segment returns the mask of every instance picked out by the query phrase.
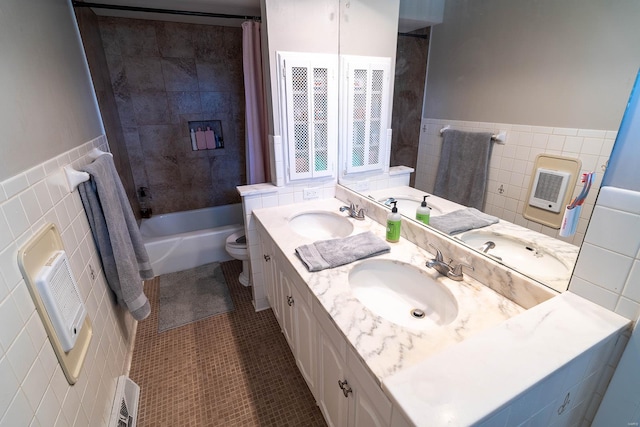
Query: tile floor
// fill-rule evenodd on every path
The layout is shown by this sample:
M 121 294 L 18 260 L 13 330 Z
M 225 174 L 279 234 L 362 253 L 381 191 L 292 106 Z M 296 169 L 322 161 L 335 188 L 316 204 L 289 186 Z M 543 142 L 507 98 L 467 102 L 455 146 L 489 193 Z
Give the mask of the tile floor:
M 141 388 L 141 394 L 137 426 L 322 426 L 326 425 L 310 391 L 299 373 L 292 355 L 271 309 L 256 313 L 251 302 L 251 289 L 240 285 L 237 278 L 242 266 L 240 260 L 221 263 L 235 307 L 234 311 L 215 316 L 158 334 L 158 316 L 159 282 L 157 278 L 145 284 L 145 291 L 152 304 L 152 314 L 138 325 L 130 376 Z

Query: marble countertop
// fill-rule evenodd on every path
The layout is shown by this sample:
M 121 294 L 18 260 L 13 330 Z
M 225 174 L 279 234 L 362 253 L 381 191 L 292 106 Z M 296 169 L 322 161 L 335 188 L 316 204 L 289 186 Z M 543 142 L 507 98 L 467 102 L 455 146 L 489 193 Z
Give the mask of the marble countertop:
M 310 273 L 295 254 L 295 248 L 301 245 L 312 243 L 312 239 L 302 237 L 291 231 L 288 224 L 290 218 L 303 212 L 323 210 L 339 213 L 339 207 L 345 204 L 336 199 L 325 199 L 285 206 L 253 210 L 254 217 L 268 233 L 297 272 L 372 373 L 379 383 L 389 376 L 415 365 L 446 348 L 463 341 L 481 331 L 491 328 L 524 311 L 522 307 L 466 275 L 464 282 L 456 282 L 439 275 L 436 271 L 425 267 L 426 262 L 434 256 L 403 238 L 397 243 L 390 243 L 391 252 L 375 258 L 401 261 L 418 267 L 445 286 L 456 298 L 458 305 L 458 317 L 448 325 L 422 331 L 414 331 L 403 328 L 372 313 L 351 293 L 347 275 L 355 263 L 317 272 Z M 385 239 L 385 227 L 369 218 L 359 221 L 349 218 L 354 226 L 353 234 L 370 231 L 381 239 Z

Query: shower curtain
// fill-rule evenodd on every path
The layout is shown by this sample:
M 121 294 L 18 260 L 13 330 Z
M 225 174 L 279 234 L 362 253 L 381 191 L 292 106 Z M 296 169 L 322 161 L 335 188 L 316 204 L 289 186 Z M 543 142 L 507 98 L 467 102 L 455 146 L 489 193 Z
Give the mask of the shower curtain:
M 266 105 L 265 92 L 263 82 L 261 47 L 260 22 L 248 21 L 242 24 L 243 36 L 243 64 L 246 110 L 246 138 L 247 184 L 263 183 L 270 180 L 270 160 L 269 156 Z

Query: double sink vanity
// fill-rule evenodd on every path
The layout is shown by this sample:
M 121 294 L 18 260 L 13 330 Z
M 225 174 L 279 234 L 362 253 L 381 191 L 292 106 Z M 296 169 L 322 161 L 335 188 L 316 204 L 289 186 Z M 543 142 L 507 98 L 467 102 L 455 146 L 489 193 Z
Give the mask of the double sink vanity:
M 607 357 L 615 344 L 615 338 L 628 324 L 624 319 L 570 293 L 560 294 L 444 238 L 409 221 L 403 220 L 402 237 L 398 243 L 389 243 L 390 252 L 337 267 L 310 273 L 295 252 L 295 248 L 317 241 L 370 232 L 384 241 L 386 207 L 343 188 L 337 192 L 336 198 L 254 210 L 253 216 L 261 242 L 263 274 L 267 297 L 301 371 L 329 426 L 396 426 L 479 425 L 510 408 L 510 404 L 550 378 L 596 348 Z M 447 259 L 473 266 L 460 281 L 455 281 L 426 266 L 434 257 L 435 247 L 442 251 Z M 528 418 L 563 397 L 564 388 L 529 405 Z M 353 202 L 366 210 L 365 219 L 351 218 L 343 206 Z M 574 372 L 572 379 L 563 381 L 565 388 L 580 383 L 581 376 Z M 585 388 L 581 402 L 591 397 L 592 391 Z M 594 365 L 593 375 L 601 375 L 600 366 Z

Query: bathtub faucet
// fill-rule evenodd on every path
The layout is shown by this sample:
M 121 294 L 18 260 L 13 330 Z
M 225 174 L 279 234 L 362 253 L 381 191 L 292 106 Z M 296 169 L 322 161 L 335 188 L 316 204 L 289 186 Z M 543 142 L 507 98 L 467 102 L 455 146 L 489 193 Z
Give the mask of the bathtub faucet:
M 362 208 L 359 208 L 359 206 L 354 204 L 355 203 L 350 203 L 350 206 L 346 206 L 346 205 L 339 208 L 341 212 L 347 211 L 350 217 L 351 217 L 357 220 L 363 220 L 365 219 L 365 215 L 366 209 Z

